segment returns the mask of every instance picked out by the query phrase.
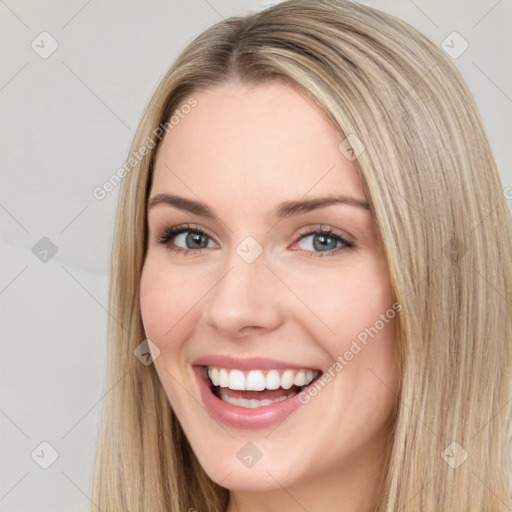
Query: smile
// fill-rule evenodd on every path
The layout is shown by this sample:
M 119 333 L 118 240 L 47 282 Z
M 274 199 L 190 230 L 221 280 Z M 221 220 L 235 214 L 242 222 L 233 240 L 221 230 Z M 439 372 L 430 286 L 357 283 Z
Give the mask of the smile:
M 259 429 L 270 428 L 281 423 L 291 414 L 305 405 L 300 399 L 302 391 L 315 383 L 322 376 L 322 371 L 317 368 L 300 364 L 264 358 L 242 358 L 223 355 L 204 355 L 191 362 L 191 368 L 195 376 L 203 404 L 213 418 L 227 426 L 238 429 Z
M 235 406 L 253 409 L 267 406 L 291 398 L 308 386 L 321 372 L 316 370 L 304 369 L 279 369 L 243 371 L 239 369 L 234 369 L 214 367 L 206 367 L 207 375 L 212 385 L 212 392 L 220 399 Z

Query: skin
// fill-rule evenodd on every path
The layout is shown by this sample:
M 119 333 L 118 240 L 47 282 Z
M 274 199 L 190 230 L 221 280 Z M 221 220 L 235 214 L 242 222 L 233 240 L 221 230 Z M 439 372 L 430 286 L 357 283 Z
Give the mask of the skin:
M 385 468 L 383 459 L 389 448 L 389 427 L 398 384 L 396 358 L 396 318 L 389 321 L 307 405 L 303 405 L 278 426 L 263 430 L 230 429 L 214 420 L 204 407 L 190 362 L 204 353 L 271 358 L 326 370 L 349 349 L 354 339 L 391 307 L 394 301 L 389 275 L 370 211 L 341 203 L 276 221 L 271 211 L 283 201 L 342 194 L 366 201 L 357 167 L 337 148 L 344 138 L 311 100 L 287 85 L 274 82 L 252 86 L 229 82 L 194 94 L 198 104 L 164 137 L 155 162 L 150 198 L 159 193 L 171 193 L 207 203 L 220 220 L 207 219 L 162 203 L 148 210 L 149 237 L 141 284 L 141 312 L 146 335 L 161 351 L 154 364 L 163 387 L 201 465 L 212 480 L 231 490 L 228 511 L 371 511 Z M 201 252 L 184 234 L 172 239 L 175 245 L 199 252 L 188 255 L 174 253 L 156 241 L 166 228 L 192 222 L 210 233 Z M 319 235 L 300 236 L 303 228 L 317 229 L 328 226 L 356 245 L 354 249 L 334 250 L 344 245 L 331 241 L 323 251 L 312 245 Z M 252 263 L 245 262 L 235 250 L 248 235 L 257 240 L 264 252 Z M 249 441 L 263 454 L 255 465 L 247 469 L 236 454 Z

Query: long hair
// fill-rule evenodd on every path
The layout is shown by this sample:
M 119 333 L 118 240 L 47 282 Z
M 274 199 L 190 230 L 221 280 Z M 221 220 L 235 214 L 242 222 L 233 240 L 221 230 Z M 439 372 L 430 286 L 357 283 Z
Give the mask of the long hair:
M 145 338 L 140 312 L 139 289 L 147 242 L 146 203 L 163 126 L 169 132 L 182 115 L 193 115 L 194 92 L 229 81 L 254 85 L 277 80 L 303 91 L 326 112 L 328 118 L 352 146 L 378 233 L 382 242 L 394 293 L 402 308 L 398 315 L 399 392 L 384 492 L 374 511 L 382 512 L 453 511 L 500 512 L 511 505 L 508 483 L 507 431 L 511 415 L 512 345 L 512 232 L 510 218 L 497 167 L 474 100 L 458 71 L 440 49 L 407 23 L 374 9 L 345 0 L 288 0 L 261 11 L 220 21 L 195 38 L 176 60 L 156 90 L 138 127 L 120 188 L 111 263 L 108 382 L 96 460 L 92 502 L 94 512 L 132 512 L 225 511 L 229 491 L 212 482 L 199 465 L 170 406 L 153 365 L 143 365 L 133 352 Z

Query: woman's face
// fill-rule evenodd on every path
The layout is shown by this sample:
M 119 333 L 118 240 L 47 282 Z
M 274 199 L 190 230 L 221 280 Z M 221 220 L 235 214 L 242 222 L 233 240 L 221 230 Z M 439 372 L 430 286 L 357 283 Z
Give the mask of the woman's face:
M 361 500 L 358 488 L 383 469 L 380 464 L 397 385 L 395 358 L 395 310 L 388 272 L 353 157 L 338 147 L 344 140 L 309 99 L 285 84 L 269 83 L 252 87 L 229 83 L 194 94 L 195 103 L 164 138 L 156 160 L 148 210 L 149 237 L 141 285 L 141 311 L 146 335 L 156 347 L 154 364 L 163 387 L 193 449 L 205 471 L 216 482 L 234 491 L 279 491 L 284 487 L 299 494 L 332 482 L 351 482 L 353 499 Z M 347 202 L 313 202 L 334 197 L 352 199 Z M 179 233 L 166 232 L 171 228 L 188 225 Z

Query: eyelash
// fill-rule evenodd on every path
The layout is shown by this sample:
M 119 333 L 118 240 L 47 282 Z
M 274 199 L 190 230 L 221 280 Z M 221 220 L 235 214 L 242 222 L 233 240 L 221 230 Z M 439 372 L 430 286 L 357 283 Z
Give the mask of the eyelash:
M 165 229 L 161 236 L 156 239 L 157 243 L 161 244 L 167 247 L 170 252 L 182 254 L 199 254 L 206 248 L 200 249 L 185 249 L 171 244 L 172 239 L 182 233 L 190 231 L 192 233 L 203 235 L 211 239 L 212 237 L 205 231 L 199 227 L 191 224 L 185 224 Z M 298 241 L 305 237 L 313 234 L 320 235 L 325 235 L 342 243 L 343 246 L 327 251 L 315 251 L 301 250 L 309 257 L 329 257 L 341 251 L 346 250 L 354 249 L 355 245 L 330 228 L 324 229 L 306 229 L 299 233 Z

